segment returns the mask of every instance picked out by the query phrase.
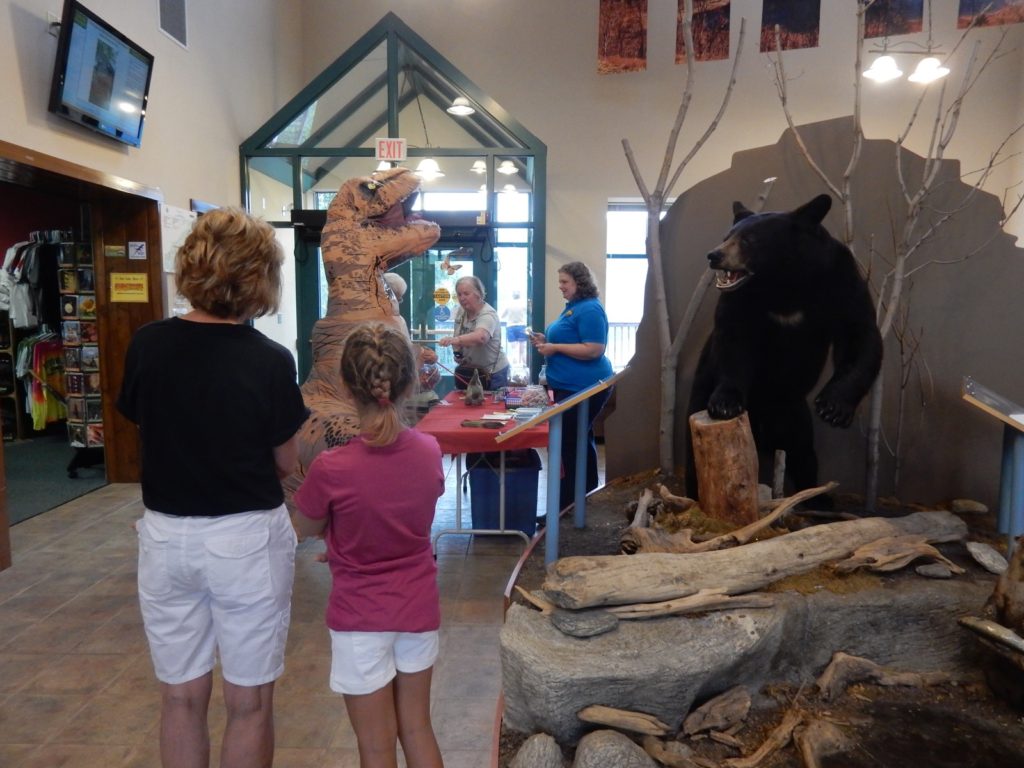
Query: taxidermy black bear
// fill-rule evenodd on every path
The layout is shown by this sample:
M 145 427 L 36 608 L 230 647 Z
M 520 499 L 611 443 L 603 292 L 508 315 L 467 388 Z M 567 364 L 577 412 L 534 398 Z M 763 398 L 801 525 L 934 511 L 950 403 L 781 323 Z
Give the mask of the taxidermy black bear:
M 817 415 L 835 427 L 849 427 L 857 407 L 871 387 L 882 363 L 882 346 L 869 289 L 851 252 L 820 225 L 833 203 L 829 195 L 821 195 L 793 211 L 755 213 L 734 202 L 734 224 L 722 244 L 708 254 L 709 266 L 717 272 L 716 286 L 720 291 L 712 333 L 701 352 L 689 401 L 688 415 L 706 409 L 713 419 L 730 419 L 747 410 L 759 454 L 765 458 L 778 448 L 786 451 L 786 471 L 794 492 L 817 485 L 817 461 L 813 440 L 813 427 L 807 397 L 817 383 L 831 350 L 834 373 L 813 401 Z M 697 489 L 691 445 L 687 473 L 687 493 L 696 499 Z

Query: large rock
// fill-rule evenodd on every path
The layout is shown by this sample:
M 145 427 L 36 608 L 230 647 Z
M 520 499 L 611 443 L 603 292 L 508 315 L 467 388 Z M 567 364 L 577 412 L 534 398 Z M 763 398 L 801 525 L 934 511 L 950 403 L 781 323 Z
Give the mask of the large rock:
M 658 764 L 637 744 L 621 733 L 611 730 L 599 730 L 588 734 L 579 742 L 572 768 L 657 768 Z
M 812 683 L 838 649 L 907 671 L 943 670 L 956 674 L 970 670 L 971 641 L 955 622 L 959 615 L 978 612 L 992 590 L 992 583 L 983 578 L 978 581 L 901 580 L 898 587 L 879 587 L 842 595 L 826 592 L 805 596 L 794 593 L 777 593 L 774 608 L 716 612 L 697 617 L 672 617 L 641 621 L 624 621 L 611 633 L 583 640 L 560 633 L 545 615 L 519 604 L 510 607 L 501 635 L 506 728 L 524 732 L 546 731 L 562 743 L 575 744 L 587 727 L 575 714 L 592 703 L 652 714 L 676 730 L 693 705 L 739 684 L 757 690 L 766 682 Z

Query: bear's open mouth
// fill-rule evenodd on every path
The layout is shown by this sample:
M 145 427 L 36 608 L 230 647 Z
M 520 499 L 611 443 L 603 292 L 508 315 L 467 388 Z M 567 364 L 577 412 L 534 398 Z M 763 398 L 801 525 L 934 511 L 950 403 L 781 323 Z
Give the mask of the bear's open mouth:
M 735 289 L 754 274 L 745 270 L 735 270 L 721 269 L 716 271 L 716 287 L 720 290 L 727 291 Z

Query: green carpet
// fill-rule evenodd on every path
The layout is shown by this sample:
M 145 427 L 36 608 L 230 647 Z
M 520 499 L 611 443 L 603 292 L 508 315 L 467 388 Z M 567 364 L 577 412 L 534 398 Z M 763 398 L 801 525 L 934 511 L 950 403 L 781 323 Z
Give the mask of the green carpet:
M 101 465 L 78 469 L 78 479 L 68 478 L 66 467 L 74 455 L 74 450 L 69 444 L 65 433 L 43 435 L 27 440 L 4 443 L 3 449 L 7 484 L 7 505 L 9 518 L 12 525 L 56 507 L 106 484 L 105 467 Z

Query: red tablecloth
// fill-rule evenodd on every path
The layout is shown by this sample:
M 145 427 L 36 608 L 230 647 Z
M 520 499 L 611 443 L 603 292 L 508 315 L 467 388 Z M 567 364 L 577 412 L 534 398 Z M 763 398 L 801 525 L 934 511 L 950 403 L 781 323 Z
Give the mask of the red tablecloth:
M 462 398 L 463 392 L 455 390 L 449 393 L 444 399 L 449 405 L 437 404 L 421 419 L 416 428 L 425 433 L 435 436 L 444 454 L 459 454 L 473 452 L 504 451 L 520 449 L 546 447 L 548 443 L 548 422 L 523 431 L 501 444 L 495 442 L 495 436 L 514 427 L 514 422 L 510 420 L 501 430 L 479 427 L 464 427 L 460 424 L 466 420 L 481 420 L 484 415 L 505 410 L 503 403 L 494 403 L 489 395 L 482 406 L 466 406 Z

